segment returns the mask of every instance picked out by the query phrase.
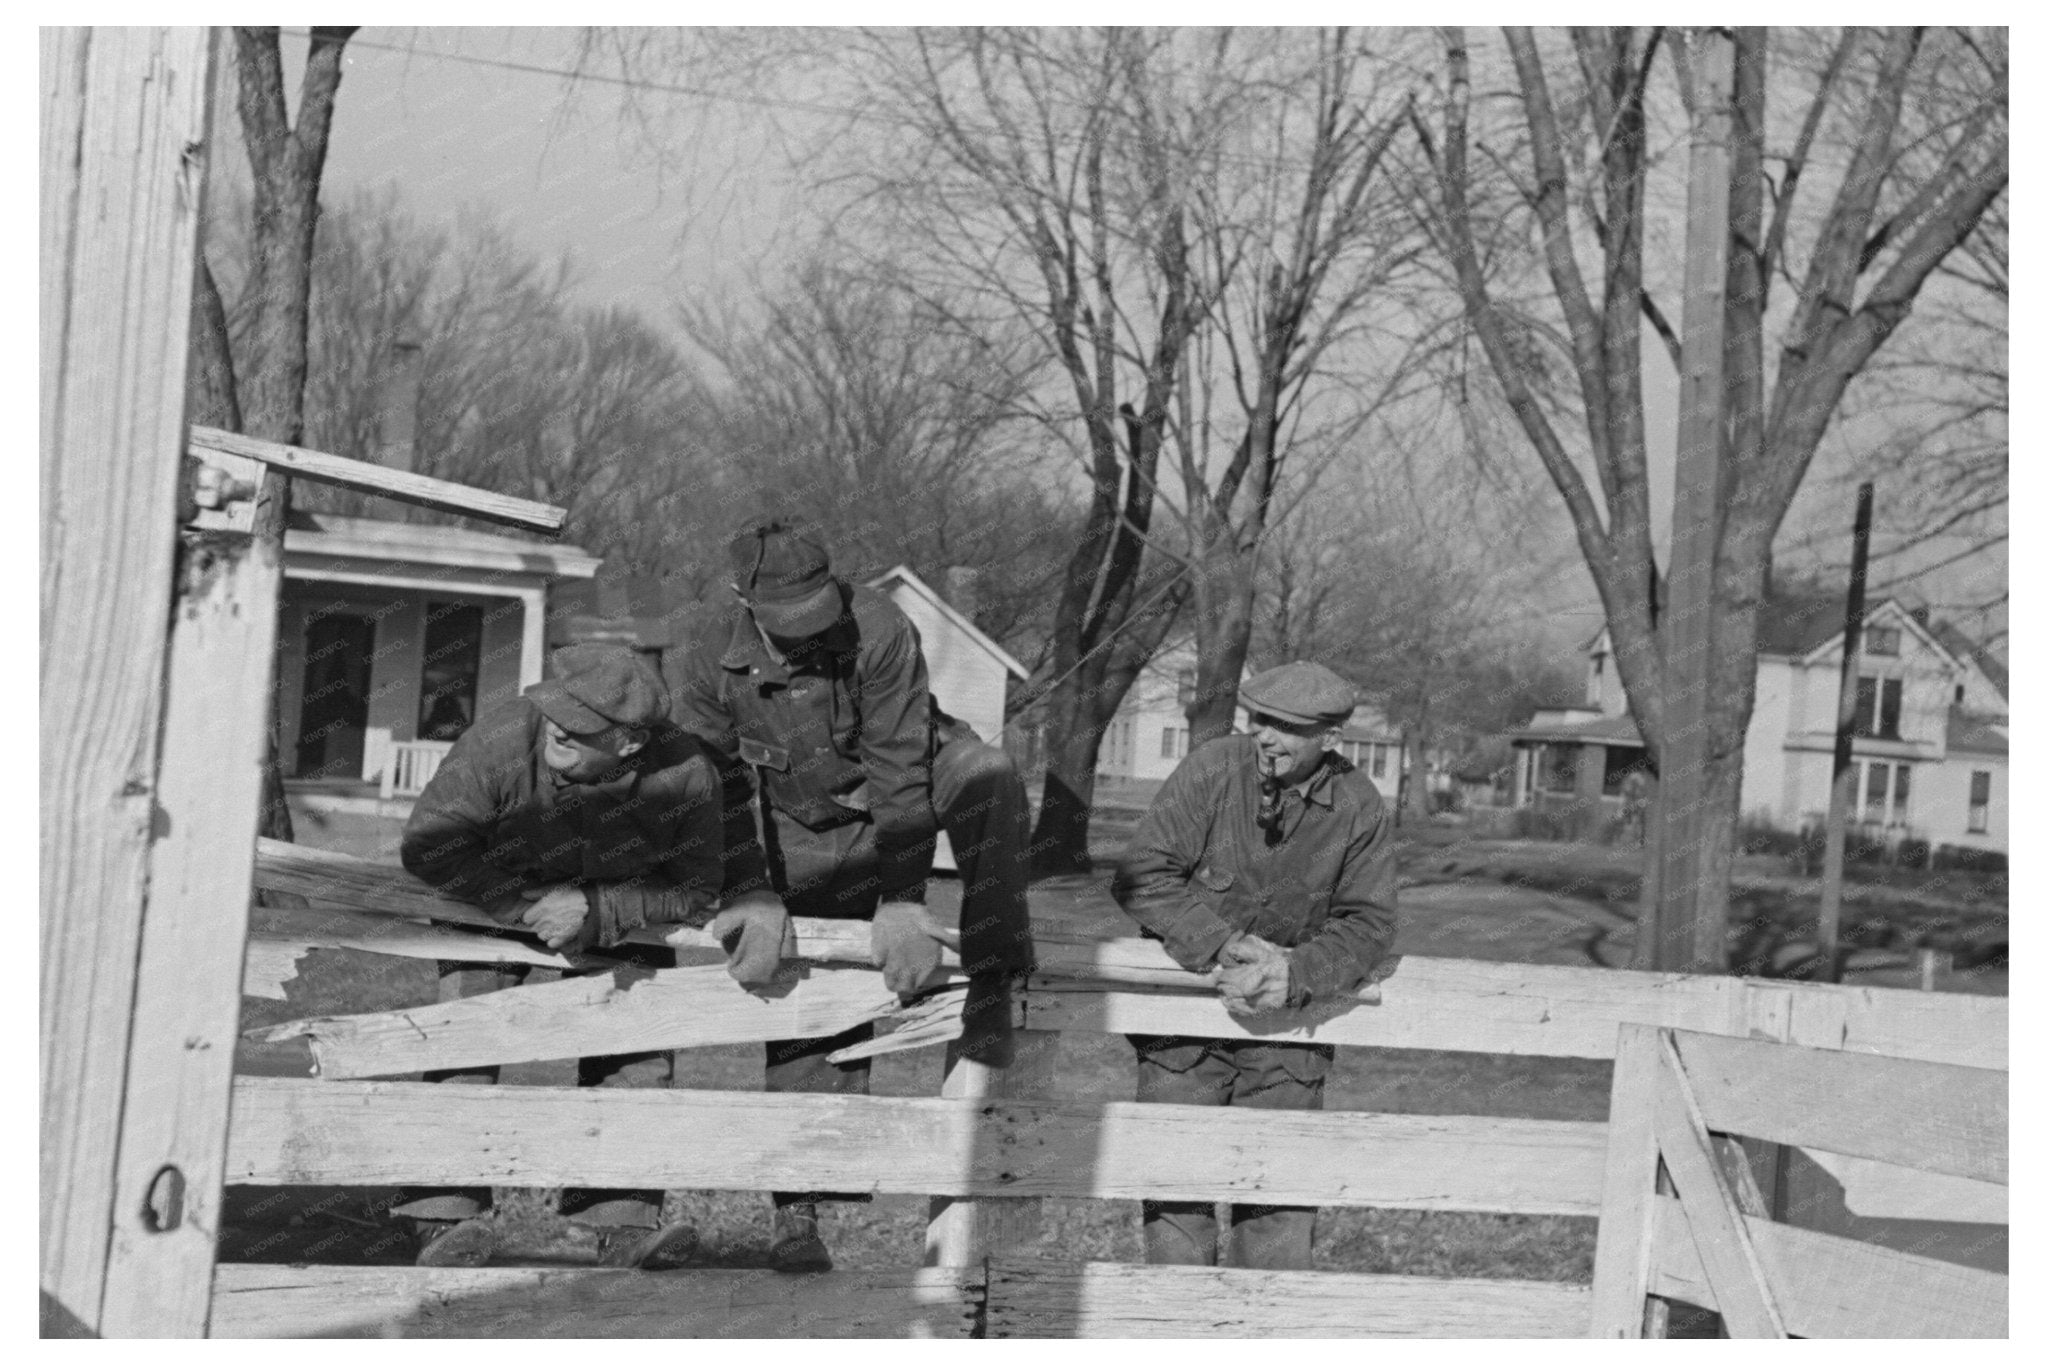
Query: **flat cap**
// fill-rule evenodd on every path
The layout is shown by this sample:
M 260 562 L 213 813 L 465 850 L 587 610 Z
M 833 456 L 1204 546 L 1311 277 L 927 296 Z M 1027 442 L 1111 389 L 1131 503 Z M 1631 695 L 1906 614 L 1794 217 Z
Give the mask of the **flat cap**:
M 1309 661 L 1294 661 L 1263 671 L 1241 684 L 1239 702 L 1246 709 L 1298 724 L 1339 725 L 1349 718 L 1358 701 L 1352 684 L 1322 665 Z
M 773 517 L 752 522 L 728 542 L 727 552 L 736 587 L 745 598 L 762 627 L 772 635 L 794 639 L 816 635 L 837 623 L 844 609 L 837 580 L 832 575 L 829 555 L 821 541 L 804 527 L 786 518 Z
M 554 675 L 528 687 L 524 694 L 551 720 L 572 734 L 592 734 L 616 725 L 649 727 L 667 719 L 670 698 L 659 674 L 644 658 L 626 646 L 603 644 L 577 644 L 560 648 L 553 656 Z

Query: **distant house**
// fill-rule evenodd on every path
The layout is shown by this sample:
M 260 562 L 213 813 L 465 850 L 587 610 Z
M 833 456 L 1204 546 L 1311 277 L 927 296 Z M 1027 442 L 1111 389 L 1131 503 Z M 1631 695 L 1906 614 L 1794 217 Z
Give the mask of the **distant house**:
M 441 751 L 482 711 L 509 699 L 544 675 L 547 595 L 559 585 L 592 577 L 600 562 L 579 548 L 460 528 L 298 512 L 287 526 L 279 624 L 277 682 L 280 763 L 303 797 L 313 785 L 345 804 L 363 797 L 364 784 L 384 786 L 395 765 L 404 764 L 415 790 Z
M 868 586 L 887 594 L 912 622 L 918 633 L 927 666 L 931 693 L 942 711 L 970 725 L 985 742 L 1000 746 L 1003 737 L 1007 690 L 1012 678 L 1024 682 L 1030 671 L 973 623 L 968 577 L 956 579 L 955 596 L 964 600 L 950 603 L 907 566 L 900 565 L 869 581 Z M 942 833 L 934 864 L 948 870 L 955 866 L 948 843 Z
M 1934 845 L 2007 851 L 2007 682 L 2003 668 L 1959 630 L 1887 598 L 1865 611 L 1853 757 L 1856 774 L 1851 818 L 1867 838 L 1924 840 Z M 1786 597 L 1766 602 L 1760 623 L 1756 702 L 1745 743 L 1741 808 L 1745 819 L 1792 830 L 1825 820 L 1829 797 L 1843 634 L 1841 597 Z M 1628 774 L 1644 766 L 1645 749 L 1631 718 L 1605 629 L 1588 644 L 1585 704 L 1541 710 L 1512 737 L 1517 753 L 1514 804 L 1619 811 Z
M 1097 762 L 1098 778 L 1157 782 L 1168 776 L 1189 753 L 1190 729 L 1185 711 L 1195 689 L 1196 655 L 1192 641 L 1162 649 L 1141 671 L 1105 731 Z M 1400 732 L 1377 708 L 1362 704 L 1342 731 L 1339 752 L 1368 774 L 1388 801 L 1396 798 L 1404 766 Z

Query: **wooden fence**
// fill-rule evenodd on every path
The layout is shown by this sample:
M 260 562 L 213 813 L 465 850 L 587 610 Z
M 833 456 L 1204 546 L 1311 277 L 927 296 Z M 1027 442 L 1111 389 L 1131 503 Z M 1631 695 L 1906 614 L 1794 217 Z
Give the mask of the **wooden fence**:
M 1575 1336 L 1656 1331 L 1644 1295 L 1718 1307 L 1737 1333 L 1771 1323 L 1799 1334 L 2001 1335 L 2006 1276 L 1773 1222 L 1757 1195 L 1734 1226 L 1779 1316 L 1748 1312 L 1721 1249 L 1730 1227 L 1701 1192 L 1697 1150 L 1720 1153 L 1724 1131 L 1822 1150 L 1865 1212 L 1941 1206 L 1947 1217 L 2003 1222 L 2006 1009 L 2002 999 L 1563 967 L 1409 958 L 1358 1003 L 1289 1017 L 1287 1031 L 1254 1035 L 1150 941 L 1045 937 L 1039 974 L 1014 1003 L 1019 1058 L 1000 1073 L 954 1058 L 941 1097 L 895 1098 L 704 1091 L 441 1086 L 373 1079 L 425 1069 L 832 1034 L 869 1019 L 889 1029 L 862 1053 L 933 1044 L 958 1035 L 961 982 L 905 1008 L 867 966 L 864 924 L 798 921 L 806 977 L 772 999 L 740 991 L 716 964 L 628 977 L 581 976 L 408 1010 L 292 1021 L 258 1036 L 307 1039 L 319 1077 L 236 1081 L 226 1171 L 230 1183 L 576 1185 L 722 1189 L 839 1188 L 935 1197 L 925 1266 L 804 1278 L 762 1272 L 219 1266 L 212 1334 L 919 1336 Z M 1053 1100 L 1052 1035 L 1076 1029 L 1619 1059 L 1609 1123 L 1353 1112 L 1299 1113 Z M 1039 1197 L 1165 1198 L 1601 1217 L 1596 1284 L 1063 1263 L 1025 1254 Z M 265 913 L 253 930 L 246 989 L 274 994 L 298 953 L 323 944 L 433 957 L 488 955 L 492 942 L 559 964 L 534 948 L 472 934 L 478 916 L 387 867 L 266 843 L 256 884 L 309 896 L 309 911 Z M 1696 1108 L 1670 1114 L 1672 1078 L 1687 1080 Z M 1904 1121 L 1878 1094 L 1909 1095 L 1919 1119 Z M 673 930 L 663 942 L 708 946 L 698 931 Z M 1677 1197 L 1656 1192 L 1660 1154 Z M 1684 1068 L 1646 1069 L 1663 1048 Z

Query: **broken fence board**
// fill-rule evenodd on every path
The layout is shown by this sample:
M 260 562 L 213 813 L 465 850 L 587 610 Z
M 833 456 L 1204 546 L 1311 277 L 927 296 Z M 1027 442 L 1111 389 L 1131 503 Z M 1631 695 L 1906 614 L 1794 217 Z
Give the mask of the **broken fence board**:
M 862 1023 L 884 1021 L 909 1014 L 875 969 L 818 967 L 777 994 L 756 994 L 736 984 L 722 964 L 650 971 L 630 969 L 579 976 L 398 1011 L 301 1019 L 250 1032 L 252 1041 L 272 1043 L 299 1036 L 308 1037 L 321 1075 L 330 1078 L 389 1076 L 421 1071 L 810 1037 L 830 1037 Z M 928 1009 L 909 1019 L 923 1026 L 932 1023 Z
M 330 904 L 286 907 L 253 906 L 243 978 L 243 994 L 284 999 L 283 983 L 297 976 L 300 958 L 314 949 L 345 949 L 433 960 L 518 963 L 568 970 L 576 965 L 571 959 L 535 946 L 530 941 L 413 920 L 347 910 Z
M 973 1332 L 983 1291 L 982 1270 L 855 1271 L 795 1276 L 766 1271 L 687 1270 L 675 1272 L 593 1269 L 356 1267 L 229 1264 L 216 1268 L 213 1336 L 224 1338 L 308 1338 L 312 1337 L 571 1338 L 966 1338 Z
M 246 1078 L 237 1080 L 229 1179 L 250 1184 L 416 1184 L 840 1190 L 951 1195 L 1259 1201 L 1290 1204 L 1588 1215 L 1597 1210 L 1606 1126 L 1581 1122 L 1113 1103 L 1101 1106 L 679 1090 L 621 1090 Z
M 2002 1072 L 1699 1034 L 1682 1034 L 1675 1042 L 1709 1128 L 1997 1184 L 2008 1183 L 2008 1076 Z
M 1590 1293 L 1584 1285 L 1544 1282 L 1096 1263 L 1076 1264 L 996 1259 L 989 1266 L 987 1333 L 990 1338 L 1390 1338 L 1494 1337 L 1567 1338 L 1585 1335 Z
M 1746 1218 L 1747 1229 L 1774 1290 L 1789 1333 L 1810 1338 L 1979 1338 L 2009 1335 L 2008 1276 L 1756 1218 Z M 1683 1208 L 1670 1196 L 1658 1196 L 1654 1210 L 1655 1246 L 1648 1292 L 1718 1310 L 1718 1304 L 1695 1247 Z
M 386 465 L 375 464 L 205 426 L 194 426 L 189 436 L 192 452 L 216 451 L 261 461 L 276 473 L 506 525 L 558 535 L 566 519 L 566 509 L 481 488 L 450 482 Z

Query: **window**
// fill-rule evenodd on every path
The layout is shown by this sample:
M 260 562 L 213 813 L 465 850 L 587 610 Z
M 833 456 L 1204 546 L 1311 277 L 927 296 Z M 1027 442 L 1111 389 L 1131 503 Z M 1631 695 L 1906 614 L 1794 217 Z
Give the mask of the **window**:
M 1544 745 L 1539 750 L 1542 777 L 1540 784 L 1544 790 L 1555 793 L 1569 794 L 1576 790 L 1578 751 L 1577 745 Z
M 1896 657 L 1900 654 L 1900 630 L 1896 627 L 1871 627 L 1864 632 L 1862 650 L 1866 655 Z
M 1863 677 L 1858 679 L 1854 735 L 1867 738 L 1898 739 L 1903 682 L 1900 678 Z
M 1863 823 L 1901 825 L 1906 823 L 1910 781 L 1910 767 L 1904 763 L 1866 762 L 1858 764 L 1858 794 L 1854 804 Z
M 1968 833 L 1988 833 L 1988 815 L 1990 800 L 1991 773 L 1987 771 L 1972 771 L 1969 796 Z
M 1188 752 L 1188 741 L 1191 730 L 1187 727 L 1166 726 L 1161 731 L 1160 758 L 1171 760 L 1185 757 Z
M 1965 698 L 1965 684 L 1958 683 L 1955 687 L 1954 692 L 1954 704 L 1959 707 L 1963 705 Z
M 1372 744 L 1371 749 L 1371 765 L 1370 774 L 1373 778 L 1382 779 L 1387 776 L 1390 746 L 1385 744 Z
M 427 607 L 424 635 L 417 737 L 428 740 L 451 741 L 461 736 L 474 718 L 482 638 L 482 611 L 478 606 L 432 601 Z

